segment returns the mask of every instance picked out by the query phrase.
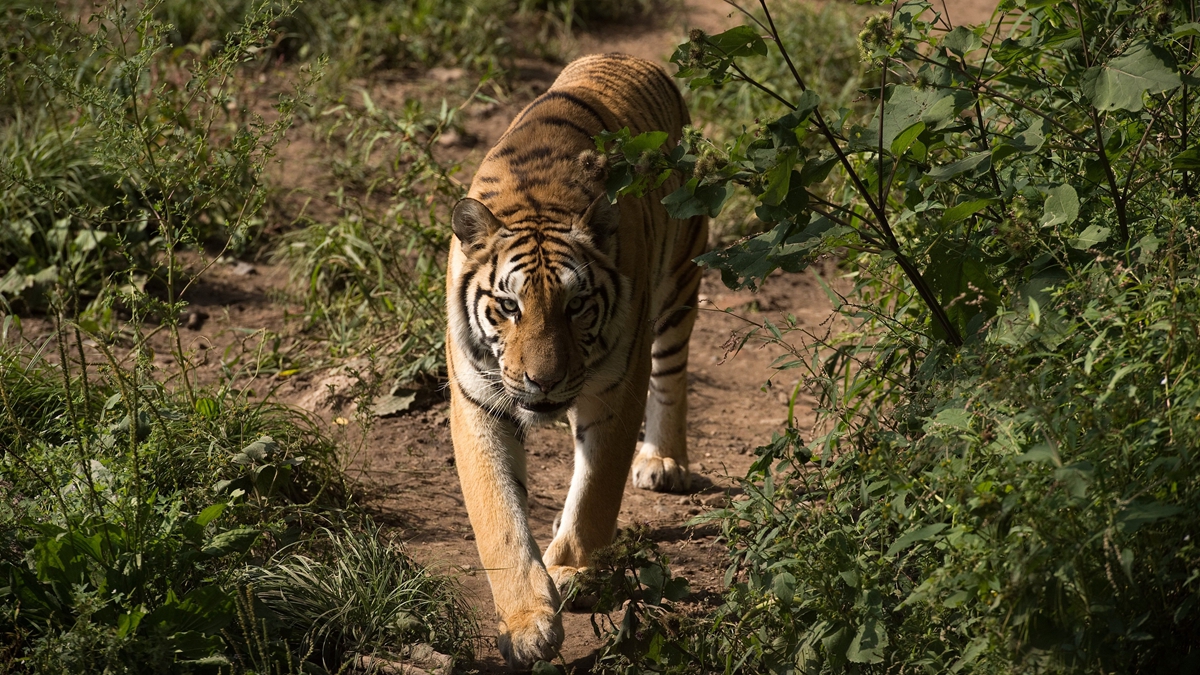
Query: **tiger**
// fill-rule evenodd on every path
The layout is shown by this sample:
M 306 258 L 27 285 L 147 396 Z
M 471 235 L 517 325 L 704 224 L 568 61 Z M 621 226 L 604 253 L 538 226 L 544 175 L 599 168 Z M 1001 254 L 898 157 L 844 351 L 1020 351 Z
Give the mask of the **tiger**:
M 498 647 L 512 668 L 552 658 L 563 641 L 560 593 L 596 550 L 612 542 L 630 467 L 635 488 L 683 492 L 690 480 L 687 446 L 687 363 L 701 273 L 693 259 L 706 250 L 708 217 L 672 219 L 660 200 L 682 184 L 676 175 L 642 197 L 623 196 L 610 203 L 605 186 L 609 166 L 592 139 L 603 131 L 668 132 L 668 148 L 678 143 L 690 118 L 679 91 L 659 65 L 629 55 L 612 53 L 584 57 L 568 64 L 549 88 L 521 111 L 483 159 L 466 194 L 453 208 L 451 249 L 447 267 L 447 353 L 451 433 L 463 497 L 499 618 Z M 560 419 L 565 412 L 574 438 L 574 468 L 568 494 L 545 553 L 541 555 L 528 523 L 527 464 L 524 446 L 527 428 Z M 644 419 L 644 442 L 636 450 Z

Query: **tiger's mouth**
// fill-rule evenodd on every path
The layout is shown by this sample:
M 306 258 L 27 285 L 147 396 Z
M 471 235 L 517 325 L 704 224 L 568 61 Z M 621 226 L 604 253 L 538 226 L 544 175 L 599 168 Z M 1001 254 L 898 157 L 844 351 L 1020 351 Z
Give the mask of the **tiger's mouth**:
M 527 411 L 542 414 L 546 414 L 555 413 L 565 409 L 570 405 L 570 401 L 557 402 L 555 401 L 541 401 L 537 402 L 523 401 L 517 401 L 519 407 Z

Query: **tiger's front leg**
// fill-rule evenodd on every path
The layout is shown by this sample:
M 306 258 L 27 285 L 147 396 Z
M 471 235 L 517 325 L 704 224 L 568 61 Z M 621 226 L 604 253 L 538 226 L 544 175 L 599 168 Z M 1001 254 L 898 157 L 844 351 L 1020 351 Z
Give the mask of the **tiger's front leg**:
M 519 430 L 511 421 L 491 416 L 453 387 L 451 399 L 451 428 L 457 468 L 466 505 L 483 567 L 487 572 L 500 622 L 499 648 L 510 665 L 516 668 L 529 668 L 536 660 L 552 660 L 563 640 L 559 594 L 543 563 L 528 523 L 525 452 Z
M 617 385 L 614 390 L 595 396 L 581 395 L 571 415 L 575 441 L 575 453 L 573 475 L 557 531 L 543 558 L 551 576 L 562 591 L 577 570 L 588 566 L 591 553 L 612 542 L 645 408 L 649 364 L 645 363 Z

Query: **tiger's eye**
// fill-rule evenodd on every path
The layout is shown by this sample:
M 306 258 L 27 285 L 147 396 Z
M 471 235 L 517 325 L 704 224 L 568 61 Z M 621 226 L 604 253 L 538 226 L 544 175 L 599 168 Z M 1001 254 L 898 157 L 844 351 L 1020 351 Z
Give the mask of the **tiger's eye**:
M 576 296 L 570 300 L 567 306 L 567 309 L 572 312 L 576 312 L 582 308 L 584 302 L 582 297 Z
M 516 314 L 519 308 L 518 303 L 514 300 L 507 298 L 501 298 L 500 303 L 501 309 L 508 314 Z

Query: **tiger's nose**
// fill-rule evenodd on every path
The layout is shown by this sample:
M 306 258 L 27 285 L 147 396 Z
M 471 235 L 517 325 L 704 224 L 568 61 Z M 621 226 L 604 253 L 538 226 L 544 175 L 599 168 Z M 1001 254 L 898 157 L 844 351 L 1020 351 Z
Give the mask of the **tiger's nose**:
M 532 390 L 537 393 L 549 393 L 556 385 L 562 381 L 564 375 L 556 374 L 535 374 L 527 372 L 525 375 L 525 383 L 527 388 Z

